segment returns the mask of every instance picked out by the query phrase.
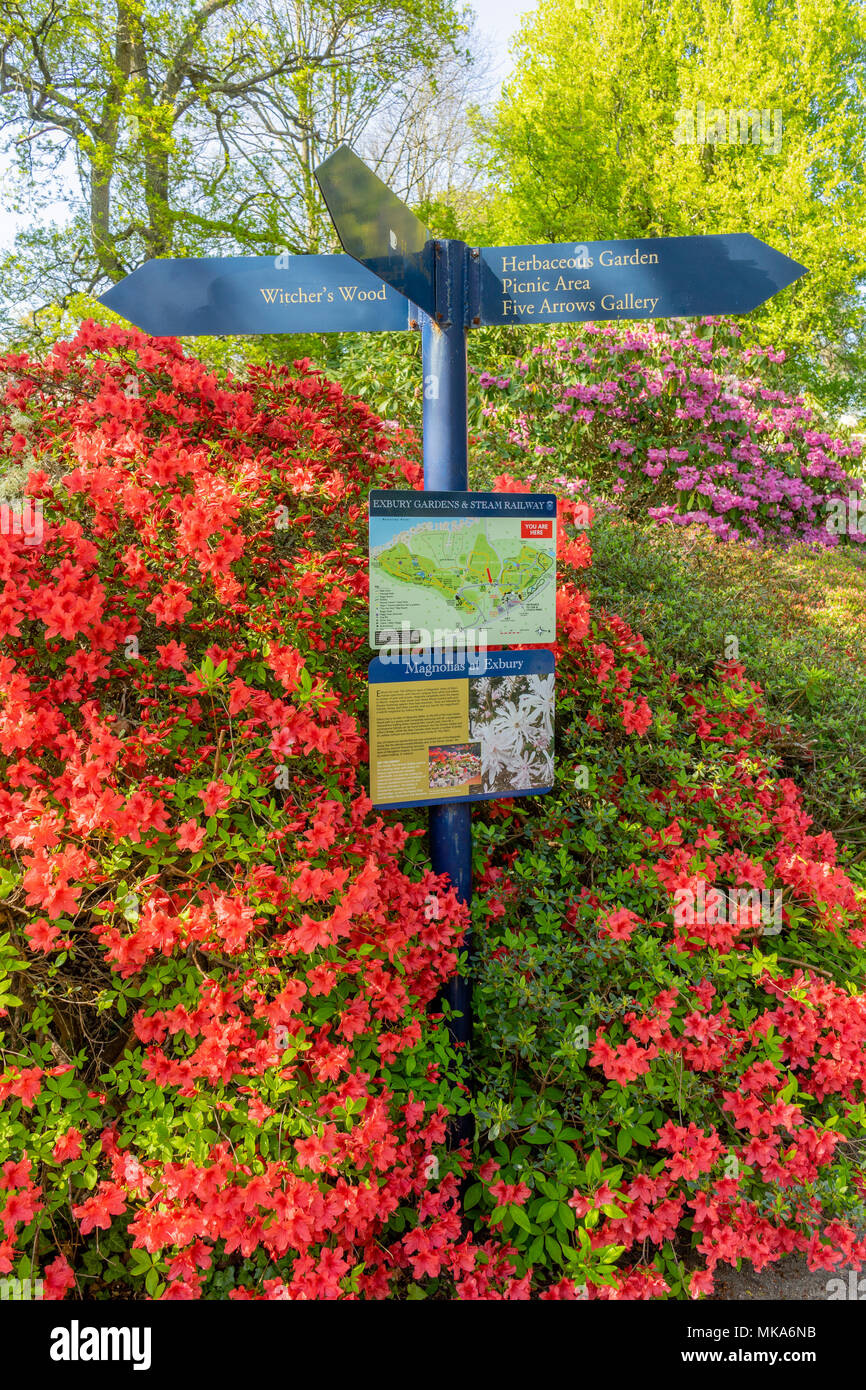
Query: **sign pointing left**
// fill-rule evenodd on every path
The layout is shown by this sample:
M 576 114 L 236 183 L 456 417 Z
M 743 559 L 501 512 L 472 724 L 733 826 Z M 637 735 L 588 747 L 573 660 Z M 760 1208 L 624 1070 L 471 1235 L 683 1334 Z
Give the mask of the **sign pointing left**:
M 161 259 L 147 261 L 101 296 L 99 301 L 154 336 L 209 336 L 284 333 L 406 330 L 410 327 L 410 306 L 406 298 L 348 255 L 287 255 L 276 257 L 224 257 Z

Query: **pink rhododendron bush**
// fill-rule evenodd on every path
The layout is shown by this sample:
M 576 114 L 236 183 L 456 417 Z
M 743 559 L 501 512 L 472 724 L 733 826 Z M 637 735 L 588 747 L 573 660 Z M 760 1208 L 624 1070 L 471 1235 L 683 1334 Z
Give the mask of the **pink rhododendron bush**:
M 692 1297 L 711 1290 L 715 1265 L 747 1258 L 759 1265 L 803 1249 L 814 1268 L 859 1265 L 866 1251 L 860 1156 L 866 1052 L 863 904 L 830 836 L 807 824 L 795 785 L 776 776 L 760 691 L 730 662 L 701 687 L 685 685 L 616 615 L 589 611 L 587 510 L 566 499 L 561 508 L 556 791 L 545 799 L 484 803 L 475 814 L 478 1025 L 471 1069 L 451 1048 L 437 994 L 454 969 L 469 914 L 428 870 L 421 812 L 376 814 L 366 794 L 366 496 L 370 487 L 420 485 L 416 441 L 392 432 L 305 363 L 220 380 L 171 342 L 89 325 L 41 363 L 0 358 L 0 450 L 27 483 L 5 508 L 0 546 L 0 1272 L 43 1278 L 46 1296 L 276 1299 Z M 471 1109 L 476 1142 L 448 1145 L 448 1120 Z M 780 899 L 770 927 L 741 889 Z M 511 724 L 547 717 L 517 700 Z
M 560 472 L 567 479 L 584 478 L 634 516 L 647 515 L 659 524 L 705 527 L 719 539 L 788 544 L 797 541 L 832 547 L 847 539 L 858 545 L 866 541 L 866 527 L 859 527 L 862 444 L 826 427 L 811 408 L 772 380 L 786 354 L 767 347 L 741 346 L 739 328 L 728 320 L 707 319 L 698 328 L 668 333 L 661 324 L 583 324 L 578 335 L 533 348 L 494 371 L 477 371 L 487 443 L 495 453 L 524 459 L 546 477 Z

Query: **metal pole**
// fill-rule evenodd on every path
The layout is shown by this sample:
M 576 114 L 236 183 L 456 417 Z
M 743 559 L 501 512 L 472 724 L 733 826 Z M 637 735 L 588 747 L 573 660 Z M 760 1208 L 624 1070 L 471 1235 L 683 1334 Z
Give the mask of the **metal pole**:
M 437 295 L 436 319 L 422 315 L 423 422 L 424 489 L 428 491 L 468 491 L 467 366 L 467 247 L 462 241 L 441 240 L 434 246 Z M 467 802 L 440 803 L 429 809 L 431 864 L 435 873 L 448 875 L 460 899 L 469 905 L 472 894 L 471 804 Z M 467 978 L 458 974 L 443 988 L 442 997 L 462 1016 L 451 1021 L 450 1034 L 457 1043 L 470 1044 L 472 1031 L 471 986 Z M 464 947 L 471 950 L 471 934 L 467 933 Z

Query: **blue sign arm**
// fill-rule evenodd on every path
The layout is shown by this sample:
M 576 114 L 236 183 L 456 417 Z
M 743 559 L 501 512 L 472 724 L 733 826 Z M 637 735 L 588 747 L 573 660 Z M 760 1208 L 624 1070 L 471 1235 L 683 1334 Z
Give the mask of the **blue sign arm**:
M 808 272 L 806 268 L 749 234 L 737 234 L 486 248 L 480 249 L 475 302 L 472 307 L 472 323 L 490 324 L 668 318 L 749 312 Z
M 350 257 L 341 255 L 287 255 L 279 257 L 216 257 L 196 259 L 156 259 L 144 263 L 100 297 L 100 302 L 155 336 L 209 336 L 405 330 L 410 327 L 410 308 L 405 298 Z

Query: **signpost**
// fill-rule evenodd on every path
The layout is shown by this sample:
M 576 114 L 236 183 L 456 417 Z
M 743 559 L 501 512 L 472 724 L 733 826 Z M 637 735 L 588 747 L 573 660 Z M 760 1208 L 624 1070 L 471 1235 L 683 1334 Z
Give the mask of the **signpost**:
M 341 147 L 315 172 L 346 255 L 209 258 L 149 261 L 102 296 L 102 302 L 155 335 L 208 335 L 390 330 L 420 327 L 422 336 L 424 485 L 429 510 L 403 511 L 407 533 L 430 518 L 434 500 L 452 499 L 452 518 L 483 522 L 486 514 L 471 506 L 486 496 L 468 492 L 466 331 L 484 325 L 739 314 L 749 311 L 805 274 L 805 268 L 748 234 L 559 243 L 554 245 L 471 248 L 459 240 L 434 240 L 410 210 L 346 147 Z M 447 662 L 405 660 L 401 599 L 371 574 L 371 646 L 386 628 L 384 603 L 399 627 L 397 665 L 378 657 L 370 667 L 373 801 L 383 806 L 429 804 L 431 860 L 435 873 L 447 875 L 463 902 L 472 900 L 470 802 L 488 796 L 535 794 L 552 789 L 541 776 L 553 747 L 539 746 L 536 773 L 525 767 L 510 790 L 491 789 L 492 763 L 484 758 L 483 718 L 470 716 L 472 678 L 483 678 L 469 650 Z M 514 590 L 511 571 L 491 565 L 486 585 L 479 569 L 481 550 L 456 572 L 457 589 L 444 573 L 429 584 L 422 551 L 413 551 L 424 572 L 415 595 L 465 598 L 480 613 L 486 605 L 506 627 L 521 604 L 540 631 L 523 641 L 550 642 L 555 636 L 545 618 L 539 555 L 550 540 L 542 531 L 525 537 L 536 561 L 523 557 L 516 566 L 532 585 Z M 552 694 L 552 654 L 505 652 L 484 658 L 496 679 L 534 679 L 532 700 L 546 731 L 545 692 Z M 456 1014 L 451 1033 L 460 1042 L 470 1041 L 471 998 L 468 978 L 457 976 L 445 993 Z M 370 507 L 374 566 L 383 552 L 380 498 L 406 495 L 374 493 Z M 408 641 L 419 635 L 418 610 L 406 599 Z M 391 557 L 391 582 L 405 582 L 402 551 Z M 543 523 L 547 498 L 532 498 L 543 510 L 525 519 Z M 506 674 L 495 663 L 518 659 L 519 668 Z M 400 758 L 408 758 L 409 771 L 399 773 Z M 419 680 L 430 686 L 427 697 L 420 693 Z
M 553 736 L 554 658 L 550 650 L 461 652 L 452 647 L 427 647 L 396 659 L 374 658 L 369 667 L 370 694 L 371 796 L 374 805 L 390 808 L 463 802 L 546 793 L 553 789 Z M 503 748 L 502 720 L 516 723 L 510 749 Z
M 352 151 L 343 145 L 316 169 L 315 175 L 344 250 L 379 278 L 430 314 L 435 314 L 434 244 L 422 223 Z
M 101 302 L 155 336 L 168 336 L 406 330 L 410 327 L 410 307 L 405 297 L 353 260 L 343 255 L 284 255 L 273 257 L 182 258 L 149 260 L 101 296 Z

